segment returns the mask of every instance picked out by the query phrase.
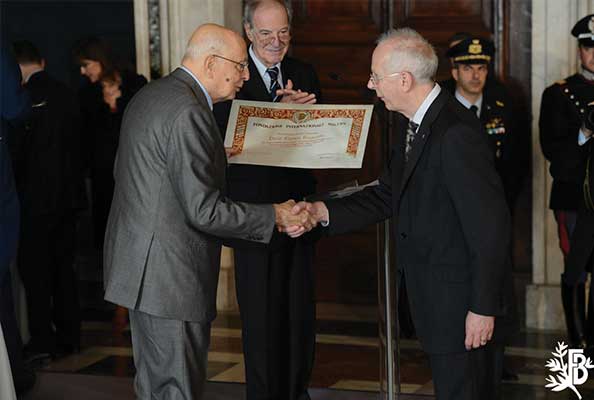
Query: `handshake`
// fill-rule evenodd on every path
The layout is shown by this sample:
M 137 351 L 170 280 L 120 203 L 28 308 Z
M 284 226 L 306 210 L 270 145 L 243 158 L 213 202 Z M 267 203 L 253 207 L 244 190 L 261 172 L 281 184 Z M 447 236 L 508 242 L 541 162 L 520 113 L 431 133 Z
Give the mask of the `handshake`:
M 275 212 L 275 222 L 279 232 L 283 232 L 293 238 L 296 238 L 316 227 L 318 223 L 325 221 L 329 221 L 329 215 L 328 210 L 323 202 L 319 202 L 309 203 L 304 201 L 297 203 L 293 200 L 289 200 L 283 203 L 273 205 Z

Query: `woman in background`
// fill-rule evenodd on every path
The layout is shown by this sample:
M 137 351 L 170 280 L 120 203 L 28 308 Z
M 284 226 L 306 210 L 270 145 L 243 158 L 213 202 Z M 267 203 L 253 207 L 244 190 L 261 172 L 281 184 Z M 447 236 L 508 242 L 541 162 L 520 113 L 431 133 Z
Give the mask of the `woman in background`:
M 74 53 L 80 68 L 80 73 L 89 81 L 80 90 L 79 96 L 83 121 L 82 144 L 91 181 L 92 208 L 94 231 L 94 242 L 101 259 L 105 231 L 114 189 L 113 171 L 123 113 L 128 103 L 133 96 L 147 81 L 145 77 L 137 74 L 130 68 L 125 68 L 115 62 L 110 46 L 98 37 L 88 37 L 79 42 Z M 115 332 L 121 332 L 127 324 L 126 308 L 117 307 L 112 321 Z

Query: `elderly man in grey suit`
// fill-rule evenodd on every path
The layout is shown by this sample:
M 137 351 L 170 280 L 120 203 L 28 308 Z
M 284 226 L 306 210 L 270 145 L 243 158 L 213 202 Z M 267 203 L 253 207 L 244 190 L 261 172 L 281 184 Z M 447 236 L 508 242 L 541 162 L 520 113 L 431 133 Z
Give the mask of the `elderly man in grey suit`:
M 292 203 L 255 205 L 230 201 L 225 195 L 225 149 L 212 112 L 213 103 L 231 99 L 249 77 L 245 43 L 239 35 L 218 25 L 208 24 L 198 28 L 191 37 L 181 67 L 168 76 L 146 86 L 130 102 L 124 116 L 115 168 L 115 190 L 106 233 L 104 255 L 106 300 L 130 309 L 134 361 L 136 366 L 135 387 L 138 399 L 201 399 L 204 387 L 211 322 L 214 318 L 221 246 L 219 237 L 230 237 L 265 243 L 269 241 L 276 223 L 278 229 L 289 232 L 310 229 L 314 223 L 307 213 L 294 217 L 290 211 Z

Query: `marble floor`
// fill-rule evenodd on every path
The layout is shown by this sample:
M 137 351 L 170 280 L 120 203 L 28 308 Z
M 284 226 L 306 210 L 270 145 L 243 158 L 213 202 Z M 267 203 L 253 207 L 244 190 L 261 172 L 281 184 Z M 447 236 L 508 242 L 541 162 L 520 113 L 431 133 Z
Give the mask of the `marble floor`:
M 379 355 L 376 311 L 375 307 L 318 303 L 318 326 L 316 360 L 311 383 L 313 399 L 379 399 Z M 110 321 L 110 309 L 86 311 L 83 325 L 82 349 L 79 354 L 60 359 L 40 367 L 37 386 L 27 395 L 26 400 L 83 399 L 133 399 L 132 378 L 134 372 L 129 329 L 120 334 L 113 333 Z M 551 333 L 523 331 L 506 351 L 506 360 L 520 376 L 518 382 L 504 382 L 502 398 L 507 400 L 556 399 L 578 399 L 570 390 L 555 393 L 545 388 L 547 373 L 545 365 L 558 341 L 565 340 L 563 333 Z M 241 334 L 239 316 L 234 313 L 220 313 L 213 325 L 211 350 L 209 354 L 207 399 L 243 399 L 244 368 L 241 350 Z M 400 341 L 401 393 L 401 399 L 432 398 L 433 391 L 428 363 L 416 340 L 404 339 Z M 594 380 L 588 380 L 579 390 L 584 399 L 594 398 Z

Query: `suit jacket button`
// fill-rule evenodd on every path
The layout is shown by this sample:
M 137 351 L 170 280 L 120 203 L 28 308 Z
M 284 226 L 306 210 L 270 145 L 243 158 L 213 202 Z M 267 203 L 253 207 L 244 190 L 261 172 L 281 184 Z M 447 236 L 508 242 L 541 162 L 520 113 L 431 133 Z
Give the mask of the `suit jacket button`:
M 401 232 L 400 235 L 402 239 L 406 239 L 407 238 L 407 234 L 405 232 Z

